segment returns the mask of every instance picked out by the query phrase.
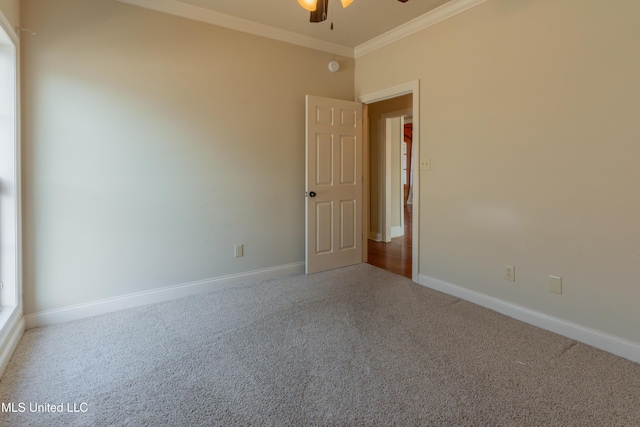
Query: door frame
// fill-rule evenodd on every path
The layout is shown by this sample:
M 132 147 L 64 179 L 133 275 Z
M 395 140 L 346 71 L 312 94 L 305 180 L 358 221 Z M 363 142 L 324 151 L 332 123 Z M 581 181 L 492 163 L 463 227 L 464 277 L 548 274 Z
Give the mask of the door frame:
M 412 158 L 413 184 L 412 227 L 412 281 L 418 283 L 419 270 L 419 245 L 420 189 L 420 171 L 419 167 L 420 151 L 420 118 L 419 79 L 375 92 L 359 95 L 356 100 L 364 104 L 363 115 L 363 130 L 368 129 L 368 125 L 365 121 L 368 116 L 366 105 L 412 93 L 413 138 L 414 152 Z M 367 133 L 363 142 L 363 170 L 364 174 L 363 191 L 363 245 L 363 262 L 367 261 L 369 205 L 369 195 L 368 197 L 370 174 L 368 165 L 369 157 L 369 136 Z
M 387 128 L 387 120 L 395 118 L 400 119 L 402 135 L 403 135 L 402 125 L 404 122 L 404 117 L 411 116 L 413 109 L 403 109 L 382 114 L 380 121 L 380 132 L 379 139 L 382 148 L 381 152 L 379 169 L 383 185 L 381 186 L 379 199 L 381 204 L 379 216 L 381 219 L 382 242 L 390 242 L 392 237 L 390 222 L 392 198 L 392 176 L 391 172 L 392 168 L 391 160 L 393 156 Z M 403 206 L 403 189 L 400 190 L 400 205 Z M 401 226 L 404 227 L 404 213 L 400 214 Z M 400 177 L 400 184 L 402 188 L 402 177 Z M 400 141 L 400 150 L 402 146 L 402 141 Z M 402 168 L 400 168 L 400 175 L 402 172 Z M 400 160 L 402 156 L 400 153 Z

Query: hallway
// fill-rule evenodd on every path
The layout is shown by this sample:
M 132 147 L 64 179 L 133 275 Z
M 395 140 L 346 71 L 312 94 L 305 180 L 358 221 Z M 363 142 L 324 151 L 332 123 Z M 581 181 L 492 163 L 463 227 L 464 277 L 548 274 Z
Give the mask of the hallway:
M 368 241 L 368 263 L 396 274 L 405 276 L 412 279 L 412 205 L 405 205 L 405 215 L 404 222 L 405 226 L 404 235 L 399 237 L 394 238 L 388 243 L 371 240 Z

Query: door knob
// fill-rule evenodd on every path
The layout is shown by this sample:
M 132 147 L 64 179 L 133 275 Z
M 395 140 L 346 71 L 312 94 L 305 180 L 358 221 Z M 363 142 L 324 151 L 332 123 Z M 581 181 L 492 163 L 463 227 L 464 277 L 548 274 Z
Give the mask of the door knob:
M 311 197 L 316 197 L 316 193 L 312 191 L 309 193 L 310 198 Z

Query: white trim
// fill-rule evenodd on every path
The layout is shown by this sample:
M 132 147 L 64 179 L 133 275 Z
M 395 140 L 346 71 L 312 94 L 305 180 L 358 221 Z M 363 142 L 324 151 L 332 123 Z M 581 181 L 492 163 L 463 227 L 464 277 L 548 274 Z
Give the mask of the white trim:
M 402 226 L 392 226 L 390 232 L 390 237 L 393 238 L 399 237 L 404 235 L 404 227 Z
M 419 283 L 424 286 L 465 300 L 479 305 L 513 318 L 572 339 L 636 362 L 640 364 L 640 344 L 632 341 L 543 313 L 524 307 L 437 279 L 424 275 L 420 275 Z
M 5 265 L 1 279 L 4 283 L 4 287 L 0 292 L 3 306 L 0 310 L 0 377 L 6 368 L 25 330 L 25 322 L 22 312 L 22 255 L 21 190 L 21 186 L 20 99 L 20 49 L 19 34 L 0 9 L 0 24 L 2 35 L 0 39 L 0 44 L 8 46 L 12 51 L 12 57 L 10 61 L 12 68 L 11 76 L 13 80 L 12 84 L 13 98 L 13 129 L 9 129 L 14 139 L 11 151 L 13 163 L 12 178 L 7 180 L 14 182 L 9 186 L 14 195 L 12 211 L 10 216 L 4 212 L 3 227 L 9 225 L 15 235 L 10 238 L 4 237 L 2 244 L 12 248 L 7 258 L 3 252 L 2 260 Z
M 354 48 L 318 39 L 312 37 L 243 19 L 228 15 L 209 9 L 188 4 L 175 0 L 118 0 L 120 2 L 182 17 L 207 23 L 226 28 L 309 48 L 347 57 L 354 58 Z
M 429 27 L 465 11 L 486 1 L 487 0 L 453 0 L 385 33 L 359 45 L 354 48 L 322 40 L 308 36 L 225 14 L 210 9 L 184 3 L 177 0 L 118 0 L 120 2 L 211 24 L 263 37 L 351 58 L 357 58 Z
M 0 25 L 8 35 L 12 43 L 17 47 L 19 43 L 19 36 L 16 31 L 16 28 L 12 27 L 9 21 L 0 9 Z
M 377 233 L 373 231 L 371 231 L 370 230 L 368 239 L 371 240 L 373 240 L 377 242 L 381 242 L 382 240 L 382 235 L 381 233 Z
M 30 314 L 25 315 L 26 329 L 36 327 L 50 325 L 91 317 L 124 309 L 165 301 L 176 299 L 196 294 L 239 286 L 247 283 L 270 279 L 284 276 L 304 273 L 304 262 L 285 265 L 242 273 L 224 276 L 172 286 L 114 297 Z
M 410 82 L 402 84 L 375 92 L 358 96 L 357 100 L 364 104 L 368 104 L 385 100 L 412 93 L 413 140 L 414 148 L 414 155 L 412 159 L 413 181 L 412 224 L 412 281 L 419 282 L 419 241 L 420 237 L 419 233 L 420 227 L 419 217 L 420 207 L 419 199 L 420 193 L 420 171 L 419 167 L 420 149 L 420 80 L 415 80 Z
M 369 104 L 374 102 L 378 102 L 393 98 L 414 92 L 414 91 L 418 85 L 418 80 L 410 82 L 384 89 L 371 93 L 358 96 L 357 100 L 365 104 Z
M 453 0 L 402 25 L 355 47 L 354 52 L 355 59 L 404 38 L 463 12 L 486 1 L 487 0 Z
M 7 316 L 8 318 L 5 323 L 3 319 L 4 325 L 0 333 L 0 377 L 3 374 L 25 330 L 25 320 L 20 311 L 14 307 L 3 307 L 1 312 L 6 313 L 1 317 Z

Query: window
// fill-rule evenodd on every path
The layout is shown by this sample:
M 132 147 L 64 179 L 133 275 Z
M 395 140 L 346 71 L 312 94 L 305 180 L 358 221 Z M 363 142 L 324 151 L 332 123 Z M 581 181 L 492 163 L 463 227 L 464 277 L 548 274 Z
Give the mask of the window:
M 17 51 L 16 44 L 9 35 L 4 24 L 0 26 L 0 281 L 2 285 L 0 291 L 0 329 L 4 326 L 15 308 L 19 306 L 19 215 L 18 152 L 17 109 Z

